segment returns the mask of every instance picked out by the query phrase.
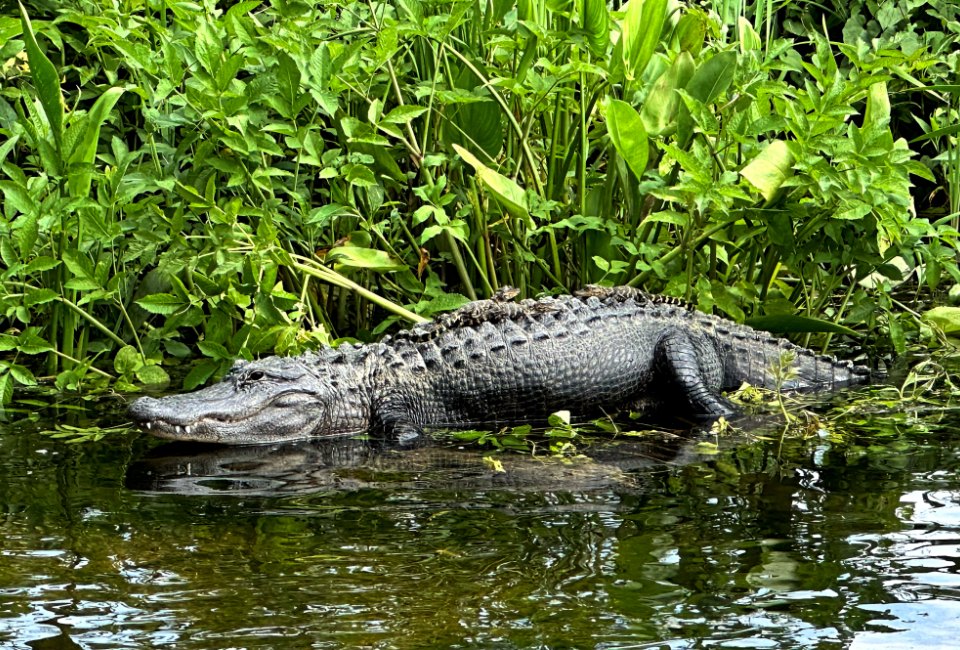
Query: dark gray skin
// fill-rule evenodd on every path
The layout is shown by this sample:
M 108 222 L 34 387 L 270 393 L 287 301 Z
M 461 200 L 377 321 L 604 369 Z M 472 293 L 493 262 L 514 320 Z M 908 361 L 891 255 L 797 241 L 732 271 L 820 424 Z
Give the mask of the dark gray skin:
M 779 383 L 784 390 L 829 390 L 869 381 L 869 369 L 815 353 L 786 341 L 631 288 L 590 288 L 575 296 L 509 302 L 507 293 L 469 304 L 457 311 L 371 345 L 346 345 L 293 358 L 272 357 L 253 362 L 238 362 L 220 383 L 192 393 L 161 398 L 141 397 L 128 408 L 136 424 L 162 438 L 231 444 L 257 444 L 371 431 L 402 438 L 416 437 L 425 429 L 488 428 L 505 424 L 542 421 L 557 410 L 569 410 L 577 418 L 611 414 L 624 408 L 668 410 L 691 417 L 712 418 L 736 414 L 735 406 L 720 394 L 747 383 L 767 389 L 779 387 L 772 370 L 786 352 L 792 353 L 794 375 Z

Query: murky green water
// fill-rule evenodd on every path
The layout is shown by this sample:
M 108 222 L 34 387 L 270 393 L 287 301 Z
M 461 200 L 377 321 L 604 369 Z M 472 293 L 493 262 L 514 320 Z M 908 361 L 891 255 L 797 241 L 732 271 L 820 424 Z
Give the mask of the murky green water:
M 733 440 L 716 456 L 693 447 L 644 442 L 600 452 L 598 462 L 569 465 L 507 457 L 504 475 L 492 471 L 476 453 L 452 449 L 374 450 L 354 444 L 293 446 L 224 455 L 208 450 L 153 450 L 160 443 L 142 437 L 68 446 L 37 433 L 57 421 L 77 424 L 120 421 L 106 404 L 85 412 L 50 409 L 26 422 L 0 423 L 0 647 L 372 648 L 951 648 L 960 643 L 960 434 L 948 420 L 929 427 L 932 415 L 870 444 L 816 439 L 787 443 Z

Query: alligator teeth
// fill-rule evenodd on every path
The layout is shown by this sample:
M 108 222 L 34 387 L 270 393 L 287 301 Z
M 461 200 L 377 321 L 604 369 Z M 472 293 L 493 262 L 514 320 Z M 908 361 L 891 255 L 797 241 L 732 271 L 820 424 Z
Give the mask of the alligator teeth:
M 181 432 L 181 428 L 178 424 L 174 426 L 176 434 L 180 434 Z
M 152 429 L 153 423 L 149 421 L 147 423 L 146 421 L 145 427 L 148 431 Z
M 188 425 L 184 427 L 184 431 L 187 435 L 191 434 L 191 426 Z

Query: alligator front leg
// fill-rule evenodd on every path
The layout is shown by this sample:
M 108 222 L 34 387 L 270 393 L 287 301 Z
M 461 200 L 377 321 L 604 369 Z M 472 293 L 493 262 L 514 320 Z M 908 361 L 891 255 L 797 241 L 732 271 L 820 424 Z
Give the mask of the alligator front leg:
M 699 349 L 684 331 L 672 331 L 665 334 L 658 343 L 655 350 L 655 367 L 658 375 L 681 391 L 681 400 L 692 408 L 695 415 L 702 416 L 728 416 L 736 413 L 737 409 L 733 404 L 719 394 L 719 384 L 723 369 L 721 361 L 716 353 L 706 353 L 709 358 L 702 358 L 705 354 L 703 349 Z M 713 380 L 706 376 L 702 368 L 716 366 Z
M 387 439 L 404 444 L 409 444 L 417 440 L 424 432 L 423 427 L 415 421 L 413 414 L 414 410 L 409 405 L 409 397 L 395 391 L 387 391 L 379 396 L 373 403 L 371 422 L 371 429 L 376 433 L 383 436 Z

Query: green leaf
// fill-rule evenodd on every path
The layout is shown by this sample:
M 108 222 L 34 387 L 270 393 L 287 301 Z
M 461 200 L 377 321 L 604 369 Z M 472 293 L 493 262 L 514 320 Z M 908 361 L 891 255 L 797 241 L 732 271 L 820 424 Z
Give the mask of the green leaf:
M 164 339 L 162 342 L 165 350 L 172 356 L 179 358 L 186 358 L 190 356 L 191 352 L 189 347 L 179 341 L 168 339 Z
M 610 262 L 599 256 L 593 256 L 592 260 L 599 269 L 605 273 L 609 271 L 610 267 Z
M 23 4 L 18 2 L 21 16 L 22 29 L 32 77 L 37 91 L 40 102 L 49 123 L 57 150 L 62 152 L 62 146 L 64 107 L 59 81 L 59 75 L 55 67 L 41 50 L 38 43 L 29 18 Z
M 11 363 L 8 367 L 11 375 L 20 385 L 32 386 L 37 384 L 37 380 L 31 371 L 25 367 L 20 365 Z
M 24 267 L 24 273 L 27 274 L 41 272 L 53 269 L 60 265 L 60 261 L 48 256 L 38 256 Z
M 686 88 L 690 95 L 704 104 L 710 104 L 729 88 L 733 80 L 737 65 L 737 54 L 731 50 L 717 54 L 697 69 Z
M 749 163 L 739 173 L 761 192 L 761 194 L 767 201 L 771 200 L 782 185 L 793 173 L 794 158 L 785 142 L 781 140 L 774 140 Z
M 374 249 L 354 246 L 340 246 L 330 250 L 327 254 L 326 260 L 336 262 L 338 267 L 356 268 L 384 272 L 405 269 L 406 265 L 386 252 Z
M 548 418 L 548 424 L 552 427 L 569 427 L 571 422 L 571 412 L 568 410 L 563 410 L 552 413 Z
M 296 62 L 286 53 L 281 50 L 277 52 L 278 68 L 277 72 L 278 88 L 277 88 L 287 110 L 284 117 L 293 118 L 298 111 L 300 91 L 301 74 Z
M 39 235 L 39 213 L 32 213 L 20 216 L 15 223 L 16 229 L 16 236 L 21 259 L 27 259 L 33 251 L 33 249 Z
M 960 307 L 941 306 L 930 309 L 922 314 L 922 319 L 926 322 L 934 325 L 946 334 L 955 334 L 960 332 Z
M 667 11 L 668 0 L 630 0 L 621 27 L 622 53 L 626 78 L 631 81 L 641 77 L 659 43 Z
M 499 204 L 510 214 L 515 217 L 530 220 L 526 195 L 517 183 L 510 179 L 487 167 L 467 150 L 457 145 L 452 145 L 456 152 L 469 164 L 475 169 L 478 177 L 491 193 Z
M 120 349 L 116 354 L 114 358 L 114 370 L 121 376 L 129 377 L 139 369 L 145 365 L 142 357 L 135 347 L 131 345 L 127 345 Z
M 8 372 L 0 372 L 0 406 L 11 402 L 13 393 L 13 383 L 11 376 Z
M 885 81 L 872 84 L 869 88 L 863 122 L 865 128 L 869 126 L 880 128 L 885 127 L 890 124 L 891 110 L 890 102 Z
M 200 350 L 205 356 L 224 361 L 232 360 L 233 356 L 228 351 L 222 344 L 211 341 L 200 341 L 197 345 Z
M 671 135 L 677 130 L 677 118 L 680 107 L 680 98 L 677 92 L 677 88 L 684 88 L 692 77 L 695 67 L 692 56 L 687 52 L 681 52 L 670 67 L 660 76 L 651 89 L 645 101 L 641 111 L 641 117 L 649 136 Z
M 773 332 L 786 333 L 795 333 L 818 332 L 842 334 L 850 336 L 860 336 L 855 330 L 833 322 L 812 317 L 789 314 L 773 314 L 775 315 L 758 316 L 744 320 L 745 324 L 756 329 Z
M 143 309 L 153 314 L 168 315 L 176 313 L 186 307 L 187 303 L 182 299 L 169 293 L 156 293 L 134 301 Z
M 606 0 L 582 0 L 581 13 L 581 22 L 588 45 L 595 55 L 603 55 L 607 50 L 610 44 L 609 29 L 609 13 Z
M 17 338 L 17 350 L 27 355 L 41 354 L 49 351 L 53 349 L 48 342 L 36 334 L 36 328 L 30 328 L 20 334 Z
M 58 298 L 59 294 L 51 289 L 47 288 L 42 288 L 28 291 L 24 297 L 24 306 L 31 307 L 38 304 L 43 304 L 54 300 Z
M 860 220 L 872 211 L 872 207 L 866 203 L 858 200 L 856 201 L 850 201 L 849 205 L 831 215 L 832 219 L 843 220 Z
M 212 359 L 207 359 L 200 362 L 192 368 L 183 381 L 183 386 L 184 390 L 192 390 L 205 383 L 220 367 L 220 363 Z
M 687 7 L 677 23 L 675 31 L 682 52 L 695 56 L 700 53 L 704 45 L 708 19 L 706 14 L 701 10 L 691 7 Z
M 102 125 L 125 90 L 118 87 L 108 89 L 98 98 L 82 123 L 82 131 L 74 148 L 68 155 L 68 164 L 81 166 L 80 170 L 71 170 L 68 182 L 68 187 L 71 197 L 86 197 L 89 193 L 93 166 Z
M 382 118 L 383 122 L 395 124 L 407 124 L 417 117 L 428 111 L 426 107 L 411 105 L 403 105 L 395 108 Z
M 94 274 L 93 267 L 89 259 L 81 253 L 73 250 L 64 250 L 62 254 L 62 261 L 74 277 L 98 286 L 95 279 Z
M 145 385 L 150 386 L 161 386 L 169 384 L 170 378 L 168 374 L 163 368 L 158 365 L 144 365 L 135 371 L 136 378 Z
M 639 180 L 646 170 L 649 153 L 648 137 L 639 113 L 631 106 L 625 102 L 616 99 L 612 99 L 607 102 L 606 113 L 607 129 L 614 147 Z
M 11 181 L 0 181 L 0 190 L 3 194 L 6 205 L 13 208 L 20 213 L 30 215 L 39 213 L 39 206 L 29 192 L 27 188 L 19 183 Z

